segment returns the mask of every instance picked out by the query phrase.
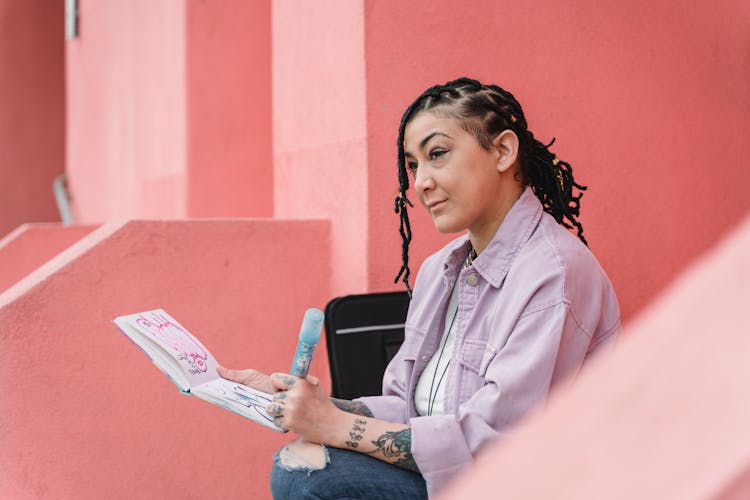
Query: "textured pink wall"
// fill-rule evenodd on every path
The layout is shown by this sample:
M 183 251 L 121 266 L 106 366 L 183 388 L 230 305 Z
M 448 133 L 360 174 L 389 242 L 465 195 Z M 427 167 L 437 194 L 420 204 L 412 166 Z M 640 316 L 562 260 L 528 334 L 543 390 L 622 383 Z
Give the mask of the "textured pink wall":
M 268 479 L 273 452 L 288 438 L 195 398 L 184 397 L 110 321 L 114 316 L 162 306 L 196 333 L 221 363 L 231 367 L 255 366 L 263 370 L 285 370 L 290 365 L 303 312 L 307 307 L 323 307 L 330 296 L 330 225 L 323 221 L 216 220 L 212 221 L 135 222 L 102 226 L 0 296 L 0 391 L 2 398 L 0 429 L 0 498 L 40 498 L 269 498 Z M 325 345 L 320 345 L 311 370 L 329 385 Z
M 52 192 L 52 183 L 55 177 L 64 172 L 65 133 L 64 128 L 64 39 L 63 28 L 64 0 L 0 0 L 0 184 L 2 191 L 0 198 L 0 238 L 24 222 L 50 222 L 60 220 Z
M 67 172 L 76 222 L 98 223 L 115 218 L 156 217 L 182 217 L 186 215 L 186 125 L 185 6 L 183 2 L 151 2 L 147 0 L 136 0 L 125 2 L 80 2 L 80 36 L 66 43 L 67 137 Z
M 0 240 L 0 293 L 69 246 L 82 238 L 93 230 L 96 226 L 64 226 L 60 224 L 48 223 L 23 224 Z
M 700 4 L 675 9 L 675 3 L 661 0 L 606 4 L 589 0 L 567 4 L 546 0 L 535 2 L 483 2 L 481 8 L 444 0 L 429 3 L 388 0 L 365 2 L 369 192 L 369 288 L 388 289 L 401 262 L 396 218 L 391 209 L 397 189 L 394 142 L 400 117 L 407 105 L 426 87 L 464 74 L 498 83 L 512 91 L 524 107 L 533 132 L 543 141 L 558 137 L 553 150 L 573 165 L 577 179 L 591 187 L 583 199 L 583 222 L 589 242 L 615 285 L 627 321 L 683 268 L 730 229 L 750 207 L 744 188 L 750 183 L 745 135 L 750 126 L 750 67 L 747 63 L 750 3 L 740 0 Z M 447 238 L 437 236 L 419 206 L 414 217 L 413 270 Z
M 196 217 L 235 216 L 273 216 L 273 173 L 271 143 L 271 0 L 223 0 L 219 2 L 188 0 L 186 4 L 186 67 L 188 194 L 187 215 Z
M 521 423 L 512 435 L 486 450 L 474 467 L 452 485 L 441 498 L 498 498 L 498 491 L 504 498 L 607 499 L 750 499 L 750 450 L 748 381 L 750 377 L 750 342 L 745 311 L 750 297 L 750 215 L 727 239 L 714 248 L 631 323 L 630 332 L 613 351 L 603 353 L 584 369 L 573 386 L 562 387 L 545 408 Z
M 81 36 L 67 43 L 68 152 L 67 164 L 74 211 L 77 221 L 100 222 L 114 218 L 163 218 L 273 215 L 273 169 L 271 163 L 271 99 L 270 2 L 197 2 L 156 2 L 139 0 L 124 2 L 80 2 Z
M 333 240 L 332 259 L 336 264 L 333 269 L 332 284 L 334 295 L 367 292 L 367 241 L 368 233 L 367 138 L 365 76 L 365 45 L 363 0 L 328 0 L 322 8 L 321 3 L 304 0 L 282 0 L 273 3 L 273 48 L 274 170 L 275 216 L 280 217 L 323 217 L 331 219 Z

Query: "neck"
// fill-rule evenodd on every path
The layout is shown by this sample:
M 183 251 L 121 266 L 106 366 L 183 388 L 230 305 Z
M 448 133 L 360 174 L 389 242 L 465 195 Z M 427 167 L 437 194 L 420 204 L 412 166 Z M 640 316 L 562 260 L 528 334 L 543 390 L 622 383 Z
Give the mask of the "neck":
M 478 256 L 486 248 L 494 237 L 508 213 L 524 191 L 525 186 L 519 182 L 513 183 L 502 191 L 498 197 L 498 203 L 494 212 L 495 216 L 487 221 L 482 221 L 469 228 L 469 237 L 472 246 Z

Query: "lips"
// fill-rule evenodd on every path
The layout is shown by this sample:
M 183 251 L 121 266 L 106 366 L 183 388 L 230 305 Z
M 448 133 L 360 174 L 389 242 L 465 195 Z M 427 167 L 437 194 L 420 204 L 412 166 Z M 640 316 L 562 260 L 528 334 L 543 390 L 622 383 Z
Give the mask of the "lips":
M 427 208 L 432 211 L 439 208 L 444 205 L 444 203 L 448 200 L 440 200 L 438 201 L 434 201 L 427 204 Z

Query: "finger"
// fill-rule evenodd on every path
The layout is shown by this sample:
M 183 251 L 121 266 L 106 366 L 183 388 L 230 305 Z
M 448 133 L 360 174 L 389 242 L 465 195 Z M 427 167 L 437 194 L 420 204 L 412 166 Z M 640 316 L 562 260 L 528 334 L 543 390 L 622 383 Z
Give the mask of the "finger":
M 281 391 L 274 393 L 273 398 L 272 396 L 273 401 L 277 401 L 284 400 L 287 398 L 287 392 L 285 391 Z
M 242 383 L 241 377 L 239 375 L 237 370 L 228 369 L 218 364 L 216 368 L 218 373 L 222 378 Z
M 266 408 L 266 410 L 269 415 L 276 416 L 282 416 L 284 412 L 284 407 L 280 404 L 269 404 Z
M 309 374 L 306 378 L 307 382 L 314 386 L 318 386 L 320 382 L 320 381 L 317 377 L 310 375 Z
M 278 417 L 274 417 L 273 422 L 276 426 L 283 429 L 283 417 L 281 416 L 276 416 Z
M 280 390 L 287 390 L 295 384 L 297 380 L 297 378 L 287 374 L 279 373 L 275 373 L 271 375 L 271 381 L 274 387 Z

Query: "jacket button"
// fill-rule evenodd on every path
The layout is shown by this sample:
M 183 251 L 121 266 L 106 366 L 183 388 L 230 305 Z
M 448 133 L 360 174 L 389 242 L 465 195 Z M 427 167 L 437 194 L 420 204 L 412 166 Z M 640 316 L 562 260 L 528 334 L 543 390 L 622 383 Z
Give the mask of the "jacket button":
M 467 284 L 471 286 L 476 286 L 478 282 L 478 278 L 476 274 L 472 274 L 467 277 Z

